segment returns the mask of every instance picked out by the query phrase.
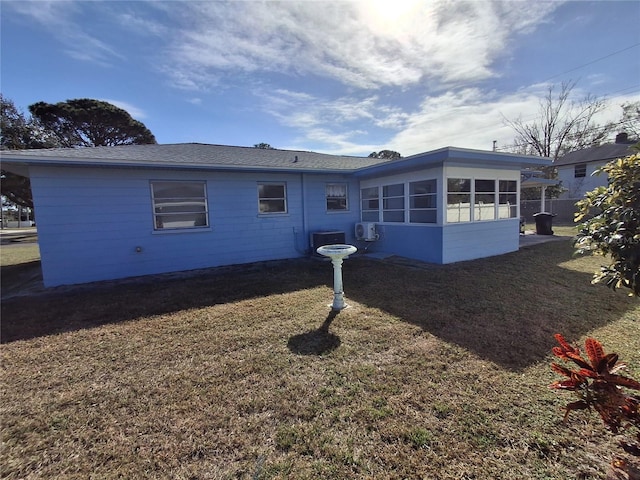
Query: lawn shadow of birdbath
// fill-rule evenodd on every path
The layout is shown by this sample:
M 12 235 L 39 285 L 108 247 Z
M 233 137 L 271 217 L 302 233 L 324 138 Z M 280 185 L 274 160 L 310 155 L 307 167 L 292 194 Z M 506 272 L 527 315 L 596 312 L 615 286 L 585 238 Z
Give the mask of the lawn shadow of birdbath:
M 340 311 L 332 310 L 327 317 L 321 326 L 317 329 L 290 337 L 287 346 L 294 353 L 302 355 L 322 355 L 331 352 L 340 346 L 341 342 L 340 337 L 328 331 L 330 325 Z

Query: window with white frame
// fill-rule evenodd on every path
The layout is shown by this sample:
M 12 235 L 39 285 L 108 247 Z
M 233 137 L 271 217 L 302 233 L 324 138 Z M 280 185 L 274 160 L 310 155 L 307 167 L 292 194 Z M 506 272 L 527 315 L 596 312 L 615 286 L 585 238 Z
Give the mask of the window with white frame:
M 379 188 L 377 187 L 370 187 L 361 189 L 361 219 L 365 222 L 379 222 Z
M 574 178 L 582 178 L 586 177 L 586 169 L 587 167 L 585 163 L 580 163 L 582 164 L 576 164 L 574 168 Z
M 474 183 L 474 221 L 495 220 L 496 216 L 496 180 L 490 180 L 476 179 Z
M 446 219 L 447 223 L 452 223 L 467 222 L 471 221 L 471 179 L 467 178 L 447 178 L 447 204 Z
M 412 182 L 409 183 L 409 223 L 437 223 L 437 182 L 435 179 Z
M 162 230 L 209 227 L 206 184 L 204 181 L 152 181 L 150 185 L 153 205 L 153 222 L 155 230 Z
M 348 189 L 347 184 L 343 183 L 338 184 L 333 183 L 329 184 L 326 184 L 325 188 L 326 202 L 326 210 L 329 212 L 348 211 Z
M 266 182 L 258 184 L 258 192 L 259 214 L 278 214 L 287 213 L 286 188 L 286 183 L 279 183 Z
M 517 180 L 498 180 L 499 188 L 499 202 L 498 217 L 499 219 L 512 218 L 517 218 L 518 210 Z
M 404 184 L 400 183 L 401 184 L 386 185 L 382 187 L 382 198 L 383 202 L 382 206 L 383 222 L 399 222 L 401 223 L 405 221 L 404 194 Z

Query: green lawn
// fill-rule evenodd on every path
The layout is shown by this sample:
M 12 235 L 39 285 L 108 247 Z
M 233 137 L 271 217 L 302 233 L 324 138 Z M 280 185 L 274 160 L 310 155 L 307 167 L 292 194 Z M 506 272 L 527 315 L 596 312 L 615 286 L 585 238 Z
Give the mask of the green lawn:
M 562 406 L 573 399 L 546 388 L 557 376 L 548 367 L 554 332 L 562 332 L 571 342 L 582 343 L 587 335 L 600 339 L 607 351 L 618 351 L 631 377 L 640 378 L 640 302 L 589 282 L 599 258 L 574 257 L 569 240 L 533 246 L 509 255 L 444 266 L 382 262 L 355 256 L 344 262 L 345 293 L 351 308 L 330 316 L 332 271 L 329 263 L 310 259 L 214 270 L 197 276 L 172 276 L 129 282 L 110 282 L 89 287 L 55 289 L 43 295 L 2 302 L 2 380 L 0 408 L 3 447 L 0 474 L 3 478 L 350 479 L 602 479 L 609 460 L 619 450 L 594 414 L 573 412 L 568 425 L 562 425 Z

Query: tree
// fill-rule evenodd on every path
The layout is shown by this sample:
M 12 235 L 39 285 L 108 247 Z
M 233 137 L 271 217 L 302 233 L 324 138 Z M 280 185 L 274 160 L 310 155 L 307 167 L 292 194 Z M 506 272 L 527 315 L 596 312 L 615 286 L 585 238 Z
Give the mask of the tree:
M 635 102 L 628 102 L 621 105 L 623 111 L 619 129 L 629 134 L 630 137 L 636 138 L 640 138 L 640 101 Z
M 93 99 L 74 99 L 54 104 L 39 102 L 29 106 L 29 110 L 45 129 L 55 134 L 61 147 L 76 147 L 107 146 L 141 144 L 156 144 L 155 137 L 144 124 L 132 118 L 128 112 L 107 102 Z
M 578 253 L 592 252 L 597 254 L 610 256 L 610 265 L 602 266 L 600 272 L 594 274 L 593 283 L 603 282 L 609 287 L 615 289 L 621 287 L 631 289 L 630 295 L 640 296 L 640 153 L 636 153 L 627 157 L 610 162 L 595 173 L 608 173 L 608 187 L 601 186 L 586 194 L 585 198 L 577 203 L 579 209 L 575 219 L 577 223 L 587 217 L 589 219 L 579 226 L 580 230 L 576 237 L 575 244 Z M 590 217 L 593 211 L 596 214 Z M 640 148 L 634 147 L 640 152 Z
M 263 149 L 273 149 L 273 148 L 270 144 L 266 143 L 257 143 L 259 144 L 254 144 L 254 148 Z
M 389 150 L 382 150 L 379 152 L 375 152 L 375 151 L 368 155 L 368 157 L 373 158 L 383 159 L 387 159 L 391 160 L 398 159 L 402 157 L 400 153 L 395 151 Z
M 522 153 L 547 157 L 555 160 L 569 152 L 601 144 L 611 132 L 614 126 L 610 124 L 602 126 L 595 123 L 594 117 L 606 108 L 606 102 L 589 95 L 578 101 L 571 100 L 571 94 L 576 85 L 575 81 L 560 84 L 560 90 L 556 93 L 557 86 L 553 85 L 549 87 L 546 96 L 539 102 L 538 118 L 531 122 L 524 122 L 522 117 L 515 120 L 510 120 L 503 117 L 504 123 L 516 132 L 515 147 Z
M 23 113 L 18 110 L 12 101 L 0 94 L 0 148 L 13 150 L 20 149 L 43 148 L 50 148 L 58 146 L 56 138 L 45 130 L 34 118 L 26 118 Z
M 30 118 L 28 120 L 15 106 L 13 102 L 0 94 L 0 150 L 11 150 L 35 148 L 48 148 L 57 146 L 56 139 L 45 131 L 38 122 Z M 0 194 L 6 197 L 12 204 L 28 207 L 33 207 L 29 178 L 4 170 L 0 170 Z

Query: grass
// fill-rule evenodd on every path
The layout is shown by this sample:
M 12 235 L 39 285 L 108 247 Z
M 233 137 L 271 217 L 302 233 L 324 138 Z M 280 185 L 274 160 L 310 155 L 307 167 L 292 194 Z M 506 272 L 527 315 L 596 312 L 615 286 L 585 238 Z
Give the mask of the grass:
M 630 376 L 640 377 L 640 305 L 637 300 L 590 283 L 591 273 L 600 263 L 596 257 L 573 257 L 570 242 L 560 241 L 529 247 L 514 254 L 445 266 L 375 261 L 355 256 L 345 261 L 344 282 L 349 308 L 336 315 L 329 314 L 332 276 L 330 263 L 304 260 L 216 270 L 195 276 L 169 277 L 59 289 L 41 295 L 2 302 L 2 388 L 0 402 L 3 447 L 0 474 L 3 478 L 49 478 L 366 479 L 515 479 L 603 478 L 606 465 L 618 448 L 594 415 L 573 412 L 569 425 L 562 425 L 562 406 L 572 399 L 546 388 L 557 377 L 548 367 L 554 332 L 561 332 L 574 343 L 593 335 L 628 363 Z

